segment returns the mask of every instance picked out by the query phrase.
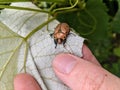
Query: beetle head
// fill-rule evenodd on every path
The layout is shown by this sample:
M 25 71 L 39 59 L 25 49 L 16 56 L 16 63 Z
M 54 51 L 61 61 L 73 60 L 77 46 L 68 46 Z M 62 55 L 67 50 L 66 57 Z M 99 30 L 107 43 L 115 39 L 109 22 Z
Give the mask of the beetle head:
M 64 40 L 59 38 L 57 41 L 58 44 L 61 44 L 63 41 Z

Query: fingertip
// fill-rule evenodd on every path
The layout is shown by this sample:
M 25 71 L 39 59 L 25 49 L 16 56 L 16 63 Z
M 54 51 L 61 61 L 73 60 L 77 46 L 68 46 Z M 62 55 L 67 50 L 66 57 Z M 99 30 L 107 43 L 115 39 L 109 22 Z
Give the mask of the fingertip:
M 28 74 L 24 73 L 19 73 L 21 74 L 16 75 L 14 79 L 14 82 L 16 82 L 20 81 L 21 83 L 21 79 L 25 78 L 23 79 L 29 78 L 33 77 L 32 76 Z
M 62 61 L 62 59 L 63 59 L 68 55 L 70 54 L 67 53 L 61 53 L 57 55 L 56 55 L 52 63 L 53 66 L 57 65 L 58 63 Z
M 14 90 L 41 90 L 40 87 L 35 79 L 29 74 L 22 73 L 17 75 L 16 76 L 14 79 Z
M 66 73 L 66 74 L 70 73 L 77 63 L 77 59 L 72 56 L 74 55 L 68 54 L 59 54 L 61 55 L 57 55 L 54 60 L 53 64 L 54 68 L 58 70 L 59 72 Z
M 84 44 L 82 49 L 83 57 L 83 58 L 88 60 L 89 59 L 93 57 L 94 57 L 90 49 Z

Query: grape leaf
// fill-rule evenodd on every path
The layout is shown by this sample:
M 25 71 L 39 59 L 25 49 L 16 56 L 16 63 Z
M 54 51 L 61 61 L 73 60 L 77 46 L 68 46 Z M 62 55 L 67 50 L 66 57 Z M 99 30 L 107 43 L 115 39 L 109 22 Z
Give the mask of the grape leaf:
M 0 90 L 13 90 L 13 86 L 11 82 L 13 81 L 13 76 L 15 76 L 17 72 L 17 68 L 18 56 L 21 45 L 25 43 L 23 39 L 24 38 L 22 38 L 17 34 L 11 31 L 10 29 L 0 22 Z
M 107 32 L 108 28 L 108 23 L 109 17 L 106 12 L 107 10 L 107 9 L 101 0 L 96 0 L 98 1 L 94 0 L 88 0 L 87 5 L 86 7 L 96 20 L 96 27 L 95 31 L 91 34 L 86 37 L 90 38 L 93 42 L 99 42 L 104 40 L 104 38 L 108 38 Z
M 42 88 L 44 90 L 69 90 L 69 88 L 62 83 L 55 75 L 52 69 L 52 61 L 56 54 L 63 53 L 71 53 L 80 57 L 82 56 L 82 47 L 84 39 L 85 38 L 80 37 L 74 33 L 74 35 L 70 34 L 68 37 L 65 45 L 67 46 L 63 47 L 63 45 L 58 45 L 56 49 L 55 50 L 54 38 L 51 37 L 50 34 L 53 33 L 54 29 L 59 22 L 56 20 L 53 21 L 48 24 L 48 31 L 45 25 L 46 21 L 47 23 L 48 16 L 47 14 L 39 12 L 28 11 L 18 10 L 5 9 L 1 11 L 0 20 L 2 25 L 1 28 L 4 24 L 4 27 L 9 28 L 9 32 L 13 32 L 11 34 L 11 36 L 17 36 L 12 39 L 18 37 L 18 40 L 12 40 L 8 35 L 10 34 L 6 34 L 6 38 L 7 36 L 9 40 L 7 41 L 5 41 L 5 37 L 1 38 L 2 42 L 1 43 L 2 47 L 6 49 L 1 49 L 0 47 L 0 53 L 9 53 L 9 48 L 11 50 L 16 54 L 12 56 L 14 57 L 8 61 L 12 62 L 6 67 L 10 68 L 12 66 L 10 65 L 13 61 L 14 63 L 14 68 L 12 68 L 12 71 L 14 72 L 10 72 L 11 76 L 7 76 L 10 74 L 7 72 L 7 68 L 4 68 L 5 74 L 3 79 L 3 74 L 1 78 L 2 82 L 1 84 L 0 82 L 0 86 L 2 87 L 2 90 L 3 90 L 8 87 L 9 89 L 6 90 L 13 90 L 12 87 L 13 89 L 12 85 L 14 76 L 16 73 L 26 72 L 25 71 L 30 74 L 33 75 L 38 82 Z M 38 8 L 29 2 L 23 3 L 12 3 L 12 6 L 23 6 L 25 7 Z M 39 28 L 39 32 L 38 30 L 37 32 L 32 34 L 32 36 L 26 39 L 31 33 L 33 31 L 41 25 L 43 25 L 43 27 Z M 0 58 L 1 64 L 3 64 L 1 67 L 2 69 L 4 65 L 5 65 L 2 59 Z M 17 48 L 17 52 L 13 51 L 15 48 L 15 44 Z M 4 54 L 4 58 L 6 58 L 9 56 L 5 55 Z M 3 43 L 7 43 L 10 42 L 10 44 L 3 45 L 5 44 Z M 1 30 L 1 35 L 4 35 L 2 31 Z M 0 57 L 3 57 L 1 55 L 3 54 L 0 54 Z M 7 51 L 3 51 L 5 50 L 8 49 Z M 7 61 L 9 60 L 7 59 L 6 59 Z M 8 80 L 5 79 L 8 78 Z M 4 80 L 5 83 L 3 83 Z M 0 73 L 2 72 L 1 70 Z

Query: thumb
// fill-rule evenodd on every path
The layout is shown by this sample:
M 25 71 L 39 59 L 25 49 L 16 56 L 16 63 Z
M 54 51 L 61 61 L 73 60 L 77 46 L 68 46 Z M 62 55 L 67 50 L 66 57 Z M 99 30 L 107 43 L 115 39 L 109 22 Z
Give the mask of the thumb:
M 97 65 L 83 59 L 77 57 L 70 54 L 59 54 L 61 55 L 57 55 L 53 62 L 53 68 L 56 74 L 63 82 L 65 84 L 73 90 L 118 90 L 120 87 L 120 79 L 110 73 L 102 68 L 101 66 Z

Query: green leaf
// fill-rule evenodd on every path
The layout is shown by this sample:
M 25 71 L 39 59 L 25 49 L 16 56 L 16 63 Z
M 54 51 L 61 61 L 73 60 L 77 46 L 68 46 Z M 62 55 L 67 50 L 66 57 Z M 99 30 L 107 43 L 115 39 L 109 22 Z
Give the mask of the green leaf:
M 12 86 L 13 78 L 16 75 L 17 71 L 18 54 L 20 48 L 24 41 L 23 40 L 19 35 L 11 31 L 10 29 L 0 22 L 0 90 L 13 90 L 13 84 Z
M 115 49 L 114 47 L 114 53 L 115 55 L 120 57 L 120 47 L 116 47 Z
M 111 24 L 112 30 L 115 32 L 120 33 L 120 0 L 118 0 L 119 7 L 117 13 L 114 18 L 112 23 Z
M 96 26 L 96 27 L 93 33 L 87 36 L 87 38 L 89 38 L 94 42 L 99 42 L 105 38 L 108 38 L 107 32 L 108 28 L 108 22 L 109 18 L 106 12 L 107 8 L 105 6 L 102 2 L 101 0 L 96 0 L 98 1 L 94 0 L 88 0 L 87 5 L 86 3 L 87 7 L 86 5 L 87 10 L 91 13 L 96 20 L 96 24 L 95 22 Z

